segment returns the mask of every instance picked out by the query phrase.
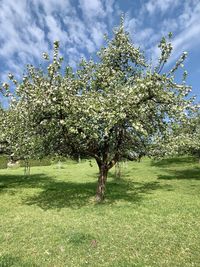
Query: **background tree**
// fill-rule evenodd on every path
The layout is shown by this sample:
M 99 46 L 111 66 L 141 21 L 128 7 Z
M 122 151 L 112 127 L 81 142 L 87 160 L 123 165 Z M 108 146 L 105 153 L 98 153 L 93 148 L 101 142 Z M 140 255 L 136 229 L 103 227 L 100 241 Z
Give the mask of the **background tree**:
M 189 153 L 190 153 L 198 158 L 200 164 L 200 114 L 198 114 L 196 118 L 194 120 L 192 124 L 190 135 L 191 138 L 189 139 L 191 140 L 189 148 Z
M 199 160 L 199 164 L 200 162 L 200 114 L 198 113 L 193 113 L 191 117 L 188 118 L 187 124 L 183 124 L 178 127 L 177 130 L 178 131 L 182 133 L 180 134 L 179 135 L 177 131 L 177 139 L 179 139 L 179 147 L 178 152 L 181 154 L 187 154 L 191 155 L 195 157 Z
M 180 123 L 172 123 L 170 126 L 169 124 L 166 132 L 165 133 L 165 138 L 160 138 L 154 143 L 152 143 L 152 148 L 155 152 L 155 156 L 159 158 L 165 156 L 169 157 L 174 156 L 191 155 L 195 157 L 200 160 L 200 125 L 199 104 L 193 106 L 188 114 L 186 119 Z
M 0 154 L 4 154 L 8 152 L 7 142 L 6 139 L 6 135 L 5 135 L 3 122 L 5 118 L 6 111 L 0 106 Z
M 170 125 L 184 122 L 187 118 L 187 111 L 191 108 L 192 100 L 184 97 L 189 93 L 190 89 L 185 83 L 175 84 L 175 72 L 182 64 L 186 57 L 185 51 L 181 56 L 173 68 L 166 73 L 163 72 L 163 68 L 171 54 L 172 48 L 171 43 L 164 38 L 160 42 L 161 55 L 156 66 L 152 67 L 147 63 L 141 51 L 132 44 L 128 34 L 124 29 L 123 19 L 120 26 L 114 30 L 114 36 L 111 41 L 107 40 L 107 46 L 100 49 L 98 62 L 82 60 L 75 73 L 70 67 L 66 67 L 64 75 L 61 66 L 63 58 L 59 57 L 59 43 L 55 41 L 53 60 L 48 66 L 46 71 L 29 65 L 22 82 L 18 83 L 10 73 L 9 77 L 16 87 L 15 94 L 12 98 L 6 122 L 7 140 L 14 154 L 26 155 L 26 157 L 41 156 L 55 154 L 72 156 L 77 155 L 94 157 L 99 167 L 99 174 L 96 195 L 96 201 L 103 201 L 108 171 L 124 156 L 131 153 L 136 158 L 145 155 L 153 155 L 160 153 L 153 144 L 164 138 Z M 49 62 L 49 55 L 43 54 L 44 58 Z

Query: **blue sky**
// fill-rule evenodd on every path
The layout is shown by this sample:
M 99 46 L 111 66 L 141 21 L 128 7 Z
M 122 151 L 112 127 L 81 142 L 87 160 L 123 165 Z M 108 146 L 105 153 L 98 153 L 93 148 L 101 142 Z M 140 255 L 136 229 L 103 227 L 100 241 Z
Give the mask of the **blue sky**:
M 112 28 L 119 24 L 121 14 L 125 13 L 125 25 L 131 36 L 134 43 L 146 51 L 147 56 L 154 61 L 159 56 L 158 52 L 157 45 L 162 36 L 169 32 L 173 32 L 173 44 L 174 50 L 170 63 L 172 65 L 183 51 L 188 51 L 188 58 L 185 65 L 189 74 L 188 79 L 188 83 L 193 86 L 193 92 L 200 99 L 200 35 L 200 0 L 90 0 L 0 0 L 0 78 L 1 82 L 7 81 L 7 74 L 12 71 L 19 79 L 22 74 L 26 64 L 39 64 L 41 61 L 41 56 L 43 52 L 52 52 L 52 45 L 54 40 L 60 40 L 61 52 L 68 63 L 74 67 L 81 57 L 86 57 L 93 56 L 98 49 L 103 43 L 103 36 L 106 32 L 109 36 L 112 34 Z

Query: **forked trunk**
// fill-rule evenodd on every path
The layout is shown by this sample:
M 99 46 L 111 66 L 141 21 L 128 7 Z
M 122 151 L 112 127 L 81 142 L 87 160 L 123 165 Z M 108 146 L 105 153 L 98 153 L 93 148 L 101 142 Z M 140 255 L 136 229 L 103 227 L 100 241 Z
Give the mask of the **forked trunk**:
M 107 177 L 108 172 L 108 168 L 107 166 L 103 164 L 104 165 L 99 166 L 99 175 L 97 188 L 96 195 L 96 201 L 99 202 L 103 201 L 105 194 L 105 188 Z

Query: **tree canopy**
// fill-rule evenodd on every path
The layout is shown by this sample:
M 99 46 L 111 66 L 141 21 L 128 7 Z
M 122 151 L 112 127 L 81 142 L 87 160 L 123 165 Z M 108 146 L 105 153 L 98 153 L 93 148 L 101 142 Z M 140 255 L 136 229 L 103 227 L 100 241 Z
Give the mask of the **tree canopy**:
M 119 27 L 115 29 L 113 38 L 107 41 L 107 46 L 101 48 L 97 54 L 98 61 L 82 59 L 76 70 L 72 70 L 71 66 L 65 66 L 63 72 L 63 58 L 59 56 L 59 41 L 54 42 L 54 50 L 52 62 L 49 55 L 44 52 L 43 57 L 48 63 L 47 69 L 39 68 L 29 65 L 21 82 L 16 81 L 13 75 L 9 73 L 9 77 L 15 86 L 14 94 L 10 93 L 8 84 L 3 84 L 2 90 L 10 99 L 10 105 L 3 120 L 4 130 L 6 134 L 6 140 L 12 153 L 17 156 L 28 157 L 50 155 L 54 154 L 74 156 L 79 155 L 94 157 L 99 167 L 99 174 L 96 198 L 98 201 L 104 198 L 105 187 L 108 171 L 123 157 L 137 158 L 146 155 L 155 155 L 161 152 L 156 148 L 156 144 L 165 138 L 173 128 L 173 124 L 180 124 L 186 121 L 189 110 L 193 109 L 193 100 L 186 97 L 191 89 L 185 82 L 187 73 L 183 71 L 183 81 L 179 84 L 175 83 L 175 76 L 177 69 L 181 67 L 188 53 L 183 53 L 173 67 L 166 72 L 163 71 L 172 51 L 171 41 L 163 37 L 159 45 L 161 53 L 157 64 L 152 65 L 148 63 L 143 52 L 132 43 L 122 21 Z

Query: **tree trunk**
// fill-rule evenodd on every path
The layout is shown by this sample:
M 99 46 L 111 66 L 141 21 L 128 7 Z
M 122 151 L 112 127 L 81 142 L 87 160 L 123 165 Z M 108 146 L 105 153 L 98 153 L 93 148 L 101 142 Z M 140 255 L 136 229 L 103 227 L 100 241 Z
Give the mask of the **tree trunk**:
M 119 162 L 117 162 L 115 166 L 115 177 L 117 178 L 121 178 L 121 167 Z
M 99 202 L 103 201 L 104 200 L 105 192 L 105 188 L 107 177 L 108 172 L 108 168 L 105 164 L 101 164 L 103 165 L 99 166 L 99 175 L 97 188 L 96 195 L 96 201 Z

